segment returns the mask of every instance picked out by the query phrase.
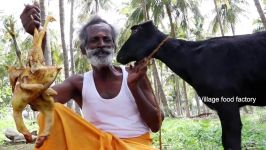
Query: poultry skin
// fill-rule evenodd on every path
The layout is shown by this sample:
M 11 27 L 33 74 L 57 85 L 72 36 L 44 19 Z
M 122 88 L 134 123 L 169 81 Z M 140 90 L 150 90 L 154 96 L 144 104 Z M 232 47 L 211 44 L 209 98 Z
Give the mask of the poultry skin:
M 23 134 L 27 142 L 33 142 L 32 135 L 26 127 L 23 120 L 22 112 L 28 104 L 32 105 L 35 108 L 42 113 L 45 119 L 45 125 L 44 130 L 40 131 L 36 141 L 36 147 L 40 147 L 47 138 L 49 134 L 53 124 L 54 120 L 53 112 L 54 106 L 54 101 L 53 96 L 57 95 L 57 92 L 53 90 L 50 86 L 55 80 L 61 68 L 56 66 L 49 66 L 45 64 L 42 47 L 42 41 L 44 37 L 45 33 L 47 29 L 48 22 L 51 22 L 55 20 L 52 16 L 47 16 L 44 26 L 44 28 L 39 32 L 35 27 L 34 31 L 33 42 L 33 47 L 30 51 L 28 57 L 28 63 L 25 68 L 23 65 L 18 68 L 11 66 L 7 67 L 10 82 L 12 89 L 13 95 L 11 101 L 13 109 L 13 117 L 15 121 L 16 127 L 19 132 Z

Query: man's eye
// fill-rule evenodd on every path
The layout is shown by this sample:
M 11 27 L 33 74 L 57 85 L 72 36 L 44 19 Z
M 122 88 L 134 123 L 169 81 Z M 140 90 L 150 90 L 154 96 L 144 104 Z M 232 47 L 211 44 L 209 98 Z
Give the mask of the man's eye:
M 112 42 L 112 38 L 110 37 L 106 37 L 102 40 L 104 40 L 104 42 L 108 43 Z
M 111 42 L 112 40 L 108 38 L 109 39 L 105 39 L 105 42 Z
M 91 39 L 90 41 L 89 39 L 89 43 L 95 43 L 99 40 L 95 39 Z

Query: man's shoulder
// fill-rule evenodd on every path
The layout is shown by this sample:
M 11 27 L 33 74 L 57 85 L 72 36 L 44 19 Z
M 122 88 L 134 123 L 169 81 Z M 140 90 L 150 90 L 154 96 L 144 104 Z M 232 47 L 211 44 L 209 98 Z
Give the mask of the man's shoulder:
M 75 83 L 76 82 L 83 81 L 83 74 L 74 74 L 76 75 L 72 75 L 65 80 L 69 82 L 74 82 Z

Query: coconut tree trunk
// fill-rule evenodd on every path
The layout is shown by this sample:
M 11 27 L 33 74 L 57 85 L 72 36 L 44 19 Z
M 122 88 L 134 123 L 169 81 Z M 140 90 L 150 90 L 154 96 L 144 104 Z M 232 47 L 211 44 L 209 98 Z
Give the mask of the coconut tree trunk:
M 166 4 L 165 5 L 166 10 L 167 14 L 167 15 L 169 19 L 171 31 L 171 37 L 175 38 L 176 37 L 175 28 L 172 17 L 171 12 L 171 5 L 169 4 L 170 2 Z
M 184 93 L 185 105 L 186 117 L 190 117 L 190 112 L 189 105 L 189 101 L 187 96 L 186 83 L 183 79 L 183 85 Z
M 70 39 L 69 44 L 70 52 L 71 68 L 70 68 L 72 76 L 74 73 L 75 75 L 75 69 L 74 56 L 73 41 L 73 36 L 74 30 L 73 26 L 74 20 L 74 0 L 70 0 L 70 30 L 69 41 Z M 77 114 L 81 115 L 81 111 L 79 106 L 75 101 L 74 104 L 74 109 Z
M 178 78 L 176 75 L 174 79 L 175 80 L 175 84 L 176 88 L 175 87 L 176 91 L 175 89 L 176 93 L 176 98 L 175 102 L 176 108 L 177 116 L 182 116 L 182 112 L 181 101 L 180 91 Z
M 64 33 L 65 26 L 64 5 L 64 0 L 59 0 L 59 8 L 60 22 L 60 26 L 61 38 L 61 42 L 63 51 L 64 63 L 64 70 L 65 78 L 68 78 L 69 76 L 69 69 L 68 56 L 68 52 L 66 47 L 65 38 L 65 31 Z
M 203 112 L 204 114 L 208 114 L 210 111 L 208 107 L 208 106 L 203 103 L 202 108 L 203 106 Z
M 233 36 L 235 35 L 235 27 L 231 22 L 230 24 Z
M 157 68 L 155 64 L 155 62 L 156 61 L 152 60 L 152 64 L 153 70 L 152 68 L 153 72 L 153 75 L 156 80 L 157 85 L 159 93 L 163 107 L 164 108 L 165 116 L 172 117 L 174 117 L 173 113 L 171 111 L 168 105 L 165 94 L 164 94 L 163 90 L 158 74 Z
M 71 7 L 70 14 L 70 37 L 69 35 L 70 39 L 69 43 L 70 45 L 70 53 L 71 63 L 71 67 L 70 71 L 71 69 L 71 74 L 74 74 L 75 72 L 74 57 L 73 42 L 73 36 L 74 30 L 73 26 L 74 18 L 74 11 L 73 13 L 74 5 L 74 0 L 71 0 L 70 3 Z
M 45 42 L 44 53 L 45 63 L 48 65 L 52 65 L 51 49 L 49 37 L 49 30 L 47 30 L 46 33 L 46 35 L 43 42 Z M 41 23 L 43 26 L 46 18 L 46 7 L 48 4 L 48 2 L 44 0 L 39 0 L 40 11 L 41 17 Z M 36 1 L 35 4 L 36 5 L 38 5 Z
M 168 18 L 169 20 L 171 32 L 170 36 L 174 38 L 176 37 L 176 32 L 175 27 L 171 13 L 172 12 L 171 7 L 171 3 L 170 1 L 164 4 Z M 182 112 L 181 99 L 179 85 L 178 81 L 179 77 L 177 77 L 175 78 L 176 84 L 176 95 L 177 95 L 176 99 L 176 103 L 177 113 L 178 115 L 182 115 Z
M 249 112 L 247 108 L 247 106 L 244 106 L 243 108 L 244 112 L 248 114 Z
M 196 101 L 197 109 L 197 115 L 199 115 L 201 111 L 200 110 L 200 105 L 199 98 L 196 92 L 197 91 L 193 91 L 195 92 L 195 96 L 194 96 Z
M 220 13 L 219 9 L 218 8 L 216 0 L 213 0 L 215 6 L 216 14 L 217 12 L 217 17 L 219 25 L 221 32 L 222 36 L 224 36 L 224 30 L 222 24 Z
M 231 21 L 230 24 L 233 36 L 235 35 L 235 26 Z M 231 0 L 228 0 L 228 2 L 230 6 L 231 7 L 232 7 L 232 3 Z M 226 3 L 225 1 L 224 3 Z
M 69 77 L 69 69 L 68 56 L 68 52 L 66 47 L 65 38 L 65 33 L 64 31 L 65 27 L 64 29 L 65 24 L 64 7 L 64 0 L 59 0 L 59 8 L 60 24 L 61 40 L 62 47 L 63 51 L 64 63 L 64 69 L 65 79 Z M 72 108 L 72 104 L 73 104 L 72 100 L 67 103 L 68 108 L 69 107 Z
M 259 0 L 254 0 L 254 2 L 260 17 L 262 22 L 264 26 L 265 29 L 266 27 L 266 19 L 261 6 Z
M 99 0 L 95 0 L 95 9 L 96 13 L 99 12 Z
M 249 106 L 251 113 L 255 113 L 254 112 L 253 106 Z
M 146 21 L 149 20 L 149 17 L 146 5 L 146 0 L 141 0 L 141 6 L 142 4 L 144 18 Z

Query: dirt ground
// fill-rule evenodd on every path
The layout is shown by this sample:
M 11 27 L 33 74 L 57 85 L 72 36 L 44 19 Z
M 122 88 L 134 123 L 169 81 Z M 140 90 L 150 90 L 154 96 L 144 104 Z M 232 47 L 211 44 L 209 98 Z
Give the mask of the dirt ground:
M 34 148 L 34 144 L 29 144 L 21 143 L 19 144 L 12 144 L 4 145 L 0 145 L 0 150 L 33 150 Z

